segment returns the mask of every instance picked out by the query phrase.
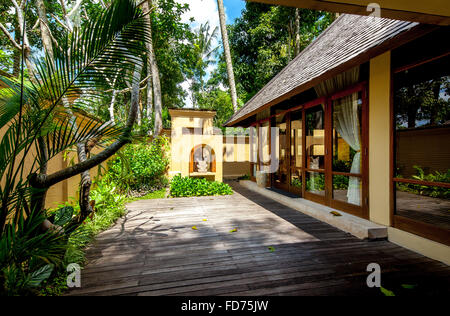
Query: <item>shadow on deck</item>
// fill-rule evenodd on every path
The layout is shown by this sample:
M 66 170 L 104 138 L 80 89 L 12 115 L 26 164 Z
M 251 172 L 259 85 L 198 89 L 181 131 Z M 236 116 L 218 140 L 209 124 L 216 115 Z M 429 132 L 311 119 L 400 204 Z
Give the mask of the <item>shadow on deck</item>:
M 449 295 L 449 266 L 432 260 L 385 241 L 366 242 L 360 240 L 331 226 L 267 198 L 252 192 L 234 183 L 235 194 L 231 196 L 152 200 L 135 202 L 128 205 L 129 213 L 113 227 L 99 235 L 95 244 L 89 250 L 87 256 L 89 262 L 81 276 L 82 288 L 69 291 L 69 295 L 382 295 L 380 289 L 367 287 L 366 279 L 369 274 L 366 270 L 368 263 L 378 263 L 381 267 L 381 285 L 399 295 Z M 414 289 L 406 289 L 401 285 L 412 285 Z

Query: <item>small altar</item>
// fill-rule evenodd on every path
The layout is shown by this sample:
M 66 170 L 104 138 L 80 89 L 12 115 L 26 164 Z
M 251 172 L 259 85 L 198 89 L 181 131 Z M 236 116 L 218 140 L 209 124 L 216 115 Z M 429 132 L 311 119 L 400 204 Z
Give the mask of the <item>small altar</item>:
M 177 175 L 193 177 L 200 177 L 215 181 L 222 181 L 223 177 L 223 136 L 221 130 L 213 126 L 213 122 L 216 112 L 212 111 L 193 109 L 170 109 L 171 121 L 172 126 L 171 131 L 171 161 L 169 174 L 171 178 Z

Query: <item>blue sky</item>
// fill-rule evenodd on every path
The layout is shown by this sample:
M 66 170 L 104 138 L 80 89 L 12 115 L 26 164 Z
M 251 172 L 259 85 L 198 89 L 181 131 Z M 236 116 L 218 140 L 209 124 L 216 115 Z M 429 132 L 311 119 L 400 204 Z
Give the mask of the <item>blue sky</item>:
M 176 0 L 180 3 L 189 3 L 190 11 L 185 13 L 182 18 L 182 22 L 190 24 L 192 31 L 198 28 L 200 24 L 204 24 L 208 21 L 212 30 L 217 26 L 219 30 L 218 35 L 212 46 L 219 46 L 219 50 L 222 50 L 219 19 L 217 5 L 217 0 Z M 224 0 L 224 4 L 227 20 L 227 24 L 233 23 L 235 19 L 241 16 L 241 12 L 245 6 L 245 0 Z M 182 83 L 182 88 L 187 92 L 192 83 L 189 79 Z M 207 70 L 206 78 L 208 78 L 210 74 L 216 67 L 213 63 Z M 187 108 L 192 106 L 192 100 L 189 95 L 185 100 Z M 195 21 L 191 23 L 190 20 L 191 16 Z
M 225 9 L 227 13 L 227 24 L 233 22 L 236 18 L 241 16 L 241 12 L 242 10 L 245 6 L 245 1 L 243 0 L 224 0 L 224 3 Z

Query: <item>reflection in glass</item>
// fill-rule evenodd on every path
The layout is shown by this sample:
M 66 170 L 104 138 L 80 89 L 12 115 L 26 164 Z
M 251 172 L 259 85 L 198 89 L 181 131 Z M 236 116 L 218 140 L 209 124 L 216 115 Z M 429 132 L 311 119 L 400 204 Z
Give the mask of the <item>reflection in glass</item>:
M 291 186 L 298 190 L 302 190 L 302 179 L 301 170 L 292 170 L 291 173 Z
M 396 183 L 396 215 L 398 215 L 437 226 L 446 229 L 450 230 L 450 189 L 439 187 L 435 187 L 412 184 L 400 183 Z
M 306 190 L 309 192 L 320 195 L 325 196 L 325 176 L 323 173 L 315 172 L 306 172 Z
M 352 182 L 351 179 L 356 177 L 352 177 L 341 175 L 333 175 L 333 199 L 342 201 L 356 205 L 361 205 L 362 203 L 361 199 L 362 195 L 362 186 L 360 185 L 360 181 L 356 182 Z M 358 192 L 354 195 L 355 197 L 350 202 L 349 197 L 349 185 L 359 185 L 351 189 Z M 358 200 L 355 200 L 357 196 Z
M 312 169 L 324 169 L 325 146 L 325 142 L 324 135 L 325 137 L 324 122 L 324 111 L 323 106 L 317 106 L 319 107 L 312 108 L 306 111 L 306 148 L 307 168 Z
M 427 186 L 429 182 L 450 183 L 450 83 L 450 55 L 425 64 L 394 74 L 394 104 L 396 129 L 395 134 L 395 162 L 394 177 L 419 181 L 427 182 L 427 185 L 398 182 L 396 184 L 396 214 L 443 228 L 450 229 L 450 189 L 440 186 Z
M 288 184 L 289 153 L 289 149 L 288 144 L 289 144 L 289 140 L 287 136 L 287 118 L 285 114 L 283 114 L 276 117 L 275 125 L 278 129 L 278 135 L 277 139 L 278 143 L 278 155 L 279 165 L 278 169 L 274 174 L 274 180 L 276 184 Z
M 291 167 L 302 168 L 302 111 L 298 111 L 291 114 Z

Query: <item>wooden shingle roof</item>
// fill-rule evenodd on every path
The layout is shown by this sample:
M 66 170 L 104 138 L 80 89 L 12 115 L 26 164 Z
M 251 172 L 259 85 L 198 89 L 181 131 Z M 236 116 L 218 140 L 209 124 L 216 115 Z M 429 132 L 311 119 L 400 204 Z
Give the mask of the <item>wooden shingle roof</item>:
M 361 59 L 356 57 L 365 56 L 364 62 L 385 51 L 390 50 L 400 34 L 410 33 L 409 31 L 419 26 L 418 23 L 365 16 L 344 14 L 340 17 L 294 59 L 277 75 L 238 111 L 228 121 L 224 126 L 233 126 L 240 121 L 253 115 L 262 109 L 280 102 L 294 95 L 313 87 L 317 84 L 351 67 L 361 63 Z M 391 45 L 381 45 L 387 43 Z

